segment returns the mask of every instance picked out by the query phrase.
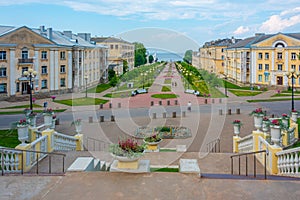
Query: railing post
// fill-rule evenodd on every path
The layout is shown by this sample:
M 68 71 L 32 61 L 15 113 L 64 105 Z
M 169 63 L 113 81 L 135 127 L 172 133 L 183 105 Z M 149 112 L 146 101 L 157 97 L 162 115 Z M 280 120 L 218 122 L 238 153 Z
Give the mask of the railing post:
M 266 168 L 267 162 L 266 161 L 267 157 L 267 153 L 265 151 L 264 158 L 264 171 L 265 179 L 267 179 L 267 174 L 266 176 L 267 172 L 267 166 Z
M 65 163 L 64 165 L 65 160 L 65 156 L 63 156 L 63 173 L 65 173 L 64 167 Z
M 48 154 L 49 158 L 49 174 L 51 174 L 51 156 L 49 155 Z
M 2 157 L 1 156 L 1 161 L 2 165 L 1 163 L 1 167 L 2 171 L 1 169 L 2 173 L 2 177 L 4 174 L 4 154 L 2 149 L 1 153 Z
M 246 154 L 246 176 L 248 176 L 248 156 Z
M 233 157 L 231 157 L 231 173 L 233 176 Z
M 254 177 L 256 177 L 256 158 L 254 154 Z
M 239 157 L 239 176 L 240 174 L 240 155 Z
M 22 155 L 21 153 L 21 173 L 23 176 L 24 170 L 24 153 L 25 152 L 21 151 Z
M 39 166 L 38 163 L 39 165 L 38 161 L 39 163 L 38 158 L 38 153 L 36 153 L 37 166 L 37 170 L 36 171 L 38 175 L 39 173 Z

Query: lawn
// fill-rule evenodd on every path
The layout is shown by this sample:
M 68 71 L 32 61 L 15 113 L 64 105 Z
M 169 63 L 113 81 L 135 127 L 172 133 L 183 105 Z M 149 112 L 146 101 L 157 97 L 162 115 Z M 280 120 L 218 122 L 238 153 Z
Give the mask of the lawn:
M 84 98 L 71 99 L 61 100 L 55 100 L 56 103 L 59 103 L 70 106 L 78 106 L 91 105 L 95 105 L 104 104 L 108 102 L 108 100 L 105 100 L 96 98 L 92 98 L 88 97 L 86 98 L 82 97 Z
M 0 146 L 12 148 L 15 148 L 17 145 L 21 143 L 18 139 L 18 135 L 17 130 L 0 130 Z
M 153 98 L 168 99 L 172 98 L 176 98 L 179 96 L 175 94 L 154 94 L 150 96 Z
M 0 109 L 12 109 L 25 108 L 23 109 L 27 108 L 30 108 L 30 105 L 19 105 L 17 106 L 13 106 L 9 107 L 1 108 Z M 37 104 L 33 104 L 33 108 L 40 108 L 43 107 Z
M 164 84 L 171 84 L 171 80 L 173 79 L 165 79 L 164 82 Z
M 169 168 L 165 167 L 167 168 L 150 168 L 150 172 L 179 172 L 179 168 Z
M 17 114 L 24 114 L 24 111 L 2 111 L 4 112 L 0 112 L 0 115 L 4 115 Z M 61 112 L 63 112 L 67 109 L 54 109 L 53 111 L 56 113 Z M 39 113 L 43 112 L 43 110 L 33 110 L 34 112 Z
M 100 84 L 95 87 L 91 88 L 86 91 L 89 93 L 100 93 L 110 88 L 111 86 L 108 84 Z
M 126 98 L 131 96 L 131 92 L 120 92 L 116 93 L 108 93 L 104 95 L 104 97 L 111 98 Z
M 170 86 L 163 86 L 161 90 L 163 92 L 170 92 L 171 90 Z
M 262 93 L 261 91 L 253 91 L 249 90 L 251 91 L 247 90 L 246 91 L 244 90 L 229 90 L 229 91 L 237 96 L 255 96 Z
M 290 98 L 275 98 L 271 99 L 262 99 L 252 100 L 248 100 L 246 101 L 250 103 L 259 102 L 268 102 L 283 101 L 288 101 L 292 99 Z M 300 98 L 296 98 L 293 100 L 300 100 Z

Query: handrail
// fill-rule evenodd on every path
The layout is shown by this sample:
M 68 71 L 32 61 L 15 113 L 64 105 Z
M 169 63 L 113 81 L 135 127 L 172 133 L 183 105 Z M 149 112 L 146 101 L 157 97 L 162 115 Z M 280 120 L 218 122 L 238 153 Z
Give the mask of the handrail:
M 230 156 L 231 160 L 231 174 L 233 174 L 233 159 L 234 157 L 238 157 L 239 158 L 238 162 L 239 166 L 238 164 L 239 170 L 239 175 L 241 175 L 241 169 L 240 165 L 241 165 L 240 161 L 240 157 L 242 156 L 246 156 L 246 162 L 245 160 L 246 164 L 246 176 L 248 176 L 248 155 L 251 155 L 261 153 L 265 153 L 264 156 L 264 179 L 267 179 L 267 162 L 266 164 L 267 160 L 266 157 L 268 152 L 265 150 L 261 150 L 259 151 L 243 153 L 238 154 Z M 256 159 L 254 156 L 254 177 L 256 177 Z
M 207 148 L 207 152 L 220 153 L 220 139 L 218 138 L 206 144 Z
M 4 152 L 5 150 L 10 151 L 19 152 L 20 155 L 21 153 L 21 164 L 18 166 L 21 166 L 21 173 L 23 176 L 24 172 L 24 152 L 31 152 L 36 153 L 36 163 L 37 167 L 36 169 L 36 173 L 39 174 L 39 167 L 38 169 L 39 163 L 39 154 L 47 154 L 49 157 L 49 174 L 51 174 L 51 156 L 56 155 L 61 156 L 63 157 L 62 168 L 62 172 L 65 173 L 65 160 L 66 154 L 53 152 L 48 152 L 31 150 L 27 150 L 17 149 L 5 147 L 0 147 L 0 152 L 2 156 L 1 165 L 1 173 L 3 177 L 4 173 Z

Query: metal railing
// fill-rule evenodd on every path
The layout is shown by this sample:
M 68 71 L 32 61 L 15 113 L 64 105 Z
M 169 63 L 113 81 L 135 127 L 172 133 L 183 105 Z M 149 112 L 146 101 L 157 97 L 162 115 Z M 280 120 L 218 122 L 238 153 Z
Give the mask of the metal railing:
M 108 142 L 93 138 L 89 137 L 86 137 L 86 142 L 84 146 L 85 146 L 86 150 L 91 151 L 108 151 L 108 150 L 110 143 L 108 143 Z
M 231 158 L 231 173 L 233 176 L 234 172 L 233 174 L 234 169 L 233 168 L 234 164 L 233 163 L 233 159 L 234 157 L 238 157 L 238 175 L 241 175 L 241 158 L 242 156 L 246 156 L 245 165 L 245 175 L 248 176 L 248 155 L 254 155 L 254 169 L 253 176 L 256 177 L 256 159 L 255 154 L 264 153 L 264 179 L 267 179 L 267 165 L 266 160 L 267 162 L 266 155 L 267 157 L 267 152 L 266 150 L 262 150 L 260 151 L 245 153 L 243 153 L 235 155 L 233 155 L 229 158 Z
M 207 150 L 207 152 L 216 153 L 220 153 L 220 139 L 218 139 L 220 138 L 216 139 L 206 144 Z
M 36 174 L 39 174 L 39 163 L 44 157 L 39 156 L 42 155 L 48 155 L 49 157 L 48 172 L 49 174 L 53 174 L 51 165 L 52 165 L 51 158 L 53 156 L 62 156 L 62 172 L 64 175 L 65 171 L 65 159 L 66 155 L 61 153 L 46 152 L 40 151 L 28 150 L 24 150 L 9 148 L 2 148 L 1 146 L 0 151 L 0 165 L 2 177 L 5 174 L 19 173 L 23 175 L 25 170 L 24 167 L 26 168 L 27 167 L 25 159 L 26 156 L 28 159 L 28 154 L 34 154 L 36 158 L 35 162 L 36 168 Z

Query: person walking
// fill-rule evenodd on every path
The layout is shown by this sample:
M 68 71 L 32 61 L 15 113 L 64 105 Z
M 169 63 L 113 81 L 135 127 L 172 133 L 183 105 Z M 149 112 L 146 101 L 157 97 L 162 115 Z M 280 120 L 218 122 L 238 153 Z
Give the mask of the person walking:
M 189 101 L 187 105 L 188 112 L 189 110 L 191 113 L 191 102 Z

